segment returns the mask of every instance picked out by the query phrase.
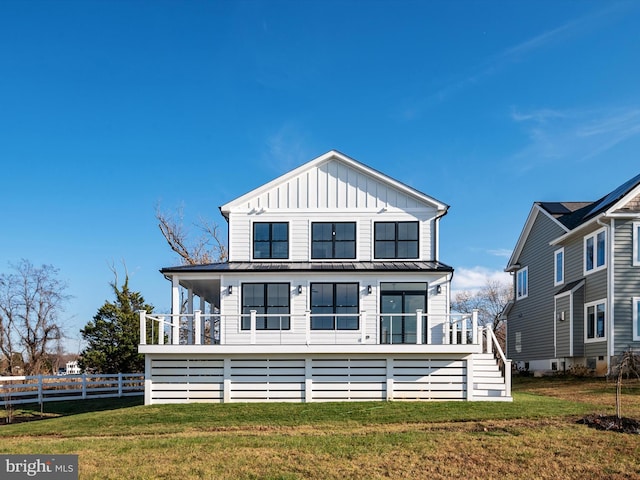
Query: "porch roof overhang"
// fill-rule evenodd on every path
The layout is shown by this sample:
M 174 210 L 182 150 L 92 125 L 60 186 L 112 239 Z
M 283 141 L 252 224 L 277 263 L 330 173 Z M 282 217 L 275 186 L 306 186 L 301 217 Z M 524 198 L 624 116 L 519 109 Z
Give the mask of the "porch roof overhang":
M 257 273 L 283 273 L 281 274 L 336 272 L 358 272 L 369 273 L 373 272 L 396 273 L 431 273 L 450 274 L 454 271 L 452 267 L 438 261 L 410 261 L 352 262 L 230 262 L 195 265 L 186 265 L 163 268 L 159 271 L 168 279 L 176 278 L 182 287 L 192 290 L 195 295 L 215 305 L 219 305 L 221 282 L 225 274 L 253 275 Z
M 163 268 L 159 271 L 168 277 L 176 274 L 199 273 L 246 273 L 283 271 L 298 272 L 343 271 L 413 272 L 420 271 L 446 273 L 452 273 L 454 268 L 439 261 L 418 261 L 407 260 L 403 261 L 384 261 L 364 262 L 352 261 L 330 262 L 229 262 L 195 265 L 187 265 Z

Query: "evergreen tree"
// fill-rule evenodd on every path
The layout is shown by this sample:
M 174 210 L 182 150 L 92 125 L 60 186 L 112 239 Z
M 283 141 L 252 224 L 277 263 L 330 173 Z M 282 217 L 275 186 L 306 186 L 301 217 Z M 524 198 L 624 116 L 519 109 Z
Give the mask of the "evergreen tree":
M 130 291 L 128 284 L 128 276 L 126 276 L 122 287 L 118 289 L 117 278 L 111 285 L 115 295 L 115 302 L 106 301 L 94 317 L 80 332 L 88 345 L 81 355 L 79 364 L 83 370 L 89 370 L 98 373 L 131 373 L 144 371 L 144 356 L 138 353 L 139 333 L 139 310 L 144 310 L 150 313 L 153 311 L 153 306 L 146 304 L 142 295 L 138 292 Z

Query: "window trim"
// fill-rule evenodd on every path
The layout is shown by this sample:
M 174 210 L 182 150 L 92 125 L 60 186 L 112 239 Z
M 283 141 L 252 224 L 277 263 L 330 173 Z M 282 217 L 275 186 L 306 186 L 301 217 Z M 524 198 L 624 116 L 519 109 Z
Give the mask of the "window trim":
M 313 221 L 310 225 L 310 258 L 315 261 L 351 260 L 355 260 L 357 257 L 357 252 L 358 226 L 356 221 Z M 321 240 L 315 240 L 313 235 L 314 231 L 314 225 L 331 225 L 333 235 L 331 240 L 332 256 L 330 257 L 314 257 L 314 243 L 321 242 Z M 337 241 L 335 233 L 336 229 L 336 225 L 340 224 L 349 225 L 353 225 L 354 229 L 353 250 L 353 256 L 347 257 L 335 256 L 336 243 L 343 242 L 345 243 L 352 241 L 350 240 L 344 241 L 346 240 Z
M 640 341 L 640 319 L 639 315 L 640 303 L 640 297 L 632 297 L 632 307 L 633 329 L 633 341 Z
M 265 221 L 263 222 L 252 222 L 251 231 L 252 238 L 251 239 L 252 259 L 258 261 L 273 261 L 271 260 L 279 261 L 288 260 L 291 254 L 290 249 L 291 245 L 290 238 L 290 222 L 284 221 Z M 287 252 L 285 257 L 273 257 L 273 244 L 274 240 L 272 239 L 273 233 L 273 224 L 284 224 L 287 228 L 287 238 L 286 242 Z M 256 257 L 256 239 L 255 230 L 257 225 L 265 225 L 265 224 L 270 226 L 269 233 L 269 243 L 270 253 L 268 257 Z
M 374 260 L 379 260 L 383 261 L 388 260 L 416 260 L 421 258 L 420 244 L 421 234 L 421 226 L 419 221 L 415 220 L 391 220 L 387 221 L 375 221 L 373 227 L 373 236 L 372 240 L 373 248 L 373 256 Z M 415 241 L 416 245 L 416 257 L 398 257 L 398 242 L 400 241 L 398 238 L 398 226 L 401 224 L 415 224 L 417 228 L 417 233 Z M 377 226 L 383 224 L 395 224 L 395 237 L 393 241 L 394 242 L 395 256 L 391 257 L 378 257 L 377 252 L 377 245 L 378 241 L 376 237 Z M 390 242 L 392 240 L 385 240 Z M 413 242 L 415 240 L 409 240 Z
M 585 276 L 605 269 L 607 268 L 607 248 L 608 240 L 606 227 L 603 227 L 583 237 L 583 272 Z M 602 265 L 597 265 L 598 257 L 598 237 L 601 233 L 604 234 L 603 259 Z M 593 265 L 589 270 L 587 267 L 587 245 L 590 239 L 593 241 Z
M 529 288 L 528 287 L 529 279 L 528 270 L 528 266 L 526 266 L 516 271 L 516 285 L 515 292 L 516 300 L 520 300 L 528 297 L 528 292 Z M 520 294 L 521 289 L 517 287 L 519 287 L 521 276 L 521 274 L 524 274 L 524 293 Z
M 633 251 L 632 266 L 640 266 L 640 222 L 633 222 L 632 226 L 633 230 L 632 235 L 633 247 Z
M 357 282 L 313 282 L 308 286 L 310 287 L 309 304 L 310 315 L 309 322 L 310 320 L 309 329 L 313 332 L 334 332 L 338 331 L 351 332 L 355 332 L 360 331 L 361 327 L 360 310 L 360 284 Z M 332 304 L 333 313 L 332 321 L 333 325 L 332 328 L 313 328 L 313 306 L 313 291 L 314 285 L 332 285 L 333 293 L 333 306 Z M 337 285 L 356 285 L 356 312 L 352 314 L 357 320 L 356 328 L 338 328 L 337 315 L 340 313 L 335 311 L 339 307 L 336 303 L 336 289 Z
M 595 343 L 607 341 L 608 316 L 607 313 L 607 298 L 589 302 L 584 304 L 584 343 Z M 604 318 L 603 323 L 603 336 L 597 336 L 597 326 L 598 322 L 597 315 L 597 308 L 599 305 L 603 305 Z M 588 311 L 592 306 L 594 309 L 594 338 L 588 338 L 588 321 L 589 323 Z
M 243 320 L 246 319 L 244 311 L 245 307 L 244 294 L 245 296 L 245 286 L 250 285 L 263 285 L 265 297 L 265 313 L 256 313 L 256 318 L 271 314 L 267 311 L 269 307 L 268 302 L 268 285 L 286 285 L 287 291 L 289 292 L 288 299 L 288 310 L 287 314 L 282 314 L 289 317 L 289 324 L 288 328 L 259 328 L 256 322 L 256 326 L 255 331 L 269 331 L 273 332 L 284 331 L 289 331 L 292 329 L 291 310 L 291 282 L 243 282 L 241 286 L 240 305 L 241 309 L 240 324 L 240 331 L 245 332 L 251 331 L 251 328 L 244 328 Z M 271 306 L 274 308 L 278 308 L 281 306 Z M 266 326 L 268 323 L 265 318 Z
M 565 251 L 564 246 L 554 252 L 554 286 L 561 285 L 565 283 Z M 562 255 L 561 270 L 561 276 L 559 281 L 558 279 L 558 255 Z

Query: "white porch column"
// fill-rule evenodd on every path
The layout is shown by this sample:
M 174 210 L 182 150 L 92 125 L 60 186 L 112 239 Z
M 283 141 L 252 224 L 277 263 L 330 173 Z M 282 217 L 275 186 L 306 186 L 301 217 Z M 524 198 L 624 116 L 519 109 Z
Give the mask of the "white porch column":
M 422 320 L 423 314 L 423 310 L 421 309 L 417 309 L 416 312 L 416 344 L 423 344 L 422 335 L 423 337 Z
M 309 345 L 311 344 L 311 340 L 310 323 L 311 323 L 310 314 L 311 313 L 308 309 L 306 312 L 305 310 L 305 328 L 306 344 Z
M 179 344 L 179 336 L 180 310 L 180 303 L 179 278 L 176 276 L 172 276 L 172 304 L 171 327 L 172 325 L 171 344 L 175 345 Z
M 196 310 L 194 313 L 194 344 L 196 345 L 200 345 L 201 343 L 201 331 L 202 327 L 201 312 L 200 310 Z
M 142 345 L 146 345 L 146 311 L 142 310 L 139 311 L 140 321 L 140 337 L 139 344 Z
M 493 353 L 493 345 L 491 336 L 492 332 L 492 326 L 490 325 L 485 326 L 486 332 L 486 353 Z
M 425 315 L 426 321 L 426 341 L 428 345 L 432 345 L 432 335 L 431 328 L 432 328 L 430 315 L 428 313 Z
M 478 337 L 478 311 L 479 310 L 475 309 L 472 312 L 472 343 L 475 344 L 479 344 Z

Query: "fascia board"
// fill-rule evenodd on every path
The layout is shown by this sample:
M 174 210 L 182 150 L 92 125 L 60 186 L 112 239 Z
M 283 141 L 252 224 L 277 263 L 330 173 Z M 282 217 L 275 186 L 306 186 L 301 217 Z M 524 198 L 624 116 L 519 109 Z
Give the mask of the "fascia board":
M 521 253 L 525 243 L 529 235 L 539 212 L 542 211 L 541 207 L 536 203 L 534 203 L 530 211 L 522 231 L 521 232 L 515 247 L 505 269 L 506 272 L 513 271 L 520 267 L 517 267 L 518 259 Z
M 639 184 L 620 199 L 604 212 L 606 216 L 611 216 L 613 212 L 614 212 L 618 209 L 622 208 L 633 199 L 640 195 L 640 184 Z

